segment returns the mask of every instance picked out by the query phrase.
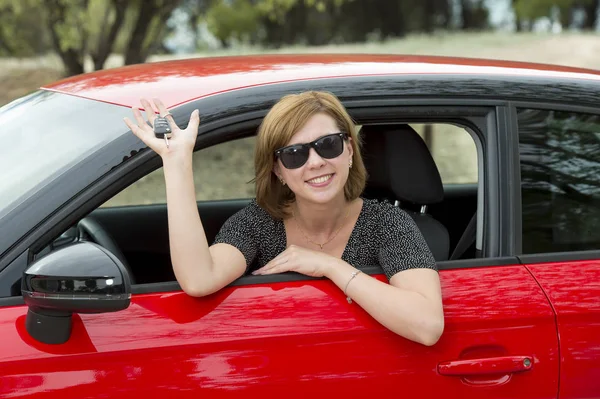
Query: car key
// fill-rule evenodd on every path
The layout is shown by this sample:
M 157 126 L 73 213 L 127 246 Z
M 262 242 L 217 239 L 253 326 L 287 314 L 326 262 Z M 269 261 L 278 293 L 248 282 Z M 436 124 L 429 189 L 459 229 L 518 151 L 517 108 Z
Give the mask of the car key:
M 168 139 L 171 138 L 172 132 L 168 121 L 166 117 L 158 116 L 154 121 L 154 129 L 155 137 L 161 139 L 159 138 L 164 138 L 167 148 L 169 148 L 169 143 Z

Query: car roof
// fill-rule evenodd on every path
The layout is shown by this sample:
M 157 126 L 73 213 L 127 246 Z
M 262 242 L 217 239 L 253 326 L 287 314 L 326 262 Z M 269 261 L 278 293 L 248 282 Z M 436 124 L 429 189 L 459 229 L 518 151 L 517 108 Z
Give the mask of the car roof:
M 447 57 L 362 54 L 295 54 L 238 56 L 198 58 L 140 64 L 105 70 L 74 76 L 42 87 L 42 89 L 64 93 L 129 107 L 139 106 L 139 99 L 159 97 L 169 108 L 203 97 L 238 89 L 275 83 L 313 79 L 359 76 L 404 74 L 454 74 L 582 79 L 600 81 L 600 71 L 562 66 L 506 61 Z

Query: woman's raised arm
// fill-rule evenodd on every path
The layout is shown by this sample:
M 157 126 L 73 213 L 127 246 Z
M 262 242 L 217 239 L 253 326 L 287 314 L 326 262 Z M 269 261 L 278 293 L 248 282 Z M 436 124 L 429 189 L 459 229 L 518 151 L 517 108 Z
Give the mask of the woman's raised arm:
M 197 206 L 193 176 L 192 157 L 200 120 L 198 109 L 192 112 L 187 128 L 183 130 L 179 129 L 164 105 L 160 100 L 154 98 L 154 104 L 161 117 L 166 117 L 172 132 L 168 144 L 164 139 L 156 137 L 153 128 L 158 117 L 154 108 L 149 101 L 142 99 L 141 101 L 151 126 L 144 119 L 138 108 L 132 108 L 136 123 L 125 117 L 125 122 L 131 131 L 162 158 L 166 189 L 168 218 L 169 240 L 171 259 L 176 278 L 183 290 L 188 294 L 194 296 L 204 296 L 219 290 L 242 275 L 246 268 L 245 258 L 237 248 L 226 244 L 219 244 L 209 247 Z

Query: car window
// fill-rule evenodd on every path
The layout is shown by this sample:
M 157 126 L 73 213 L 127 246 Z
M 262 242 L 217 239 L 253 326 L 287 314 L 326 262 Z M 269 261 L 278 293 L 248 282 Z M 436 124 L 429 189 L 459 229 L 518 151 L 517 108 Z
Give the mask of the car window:
M 197 151 L 193 155 L 194 180 L 196 189 L 196 197 L 197 201 L 249 198 L 255 197 L 253 181 L 254 175 L 254 159 L 255 137 L 250 137 L 220 144 Z M 136 182 L 105 203 L 103 207 L 130 205 L 161 204 L 166 204 L 166 193 L 163 170 L 159 168 Z
M 440 124 L 410 124 L 419 133 L 426 143 L 432 155 L 440 173 L 443 184 L 470 184 L 477 183 L 478 179 L 478 167 L 477 150 L 473 136 L 463 128 L 455 125 L 438 123 Z
M 253 198 L 255 195 L 252 180 L 254 176 L 254 160 L 255 136 L 223 143 L 195 152 L 193 156 L 194 178 L 196 189 L 197 201 Z M 440 171 L 443 183 L 447 184 L 460 183 L 477 183 L 477 153 L 474 141 L 468 132 L 462 128 L 448 124 L 413 124 L 412 126 L 425 140 Z M 162 167 L 139 180 L 103 204 L 104 207 L 135 205 L 166 204 L 166 192 Z
M 126 132 L 126 128 L 121 119 L 130 112 L 128 108 L 49 91 L 39 91 L 4 106 L 0 110 L 0 169 L 0 218 L 20 203 L 32 196 L 43 187 L 49 184 L 62 172 Z M 102 123 L 87 123 L 90 121 L 102 121 Z
M 600 249 L 600 231 L 597 227 L 600 223 L 600 115 L 533 109 L 518 109 L 518 115 L 522 194 L 522 253 L 543 253 Z

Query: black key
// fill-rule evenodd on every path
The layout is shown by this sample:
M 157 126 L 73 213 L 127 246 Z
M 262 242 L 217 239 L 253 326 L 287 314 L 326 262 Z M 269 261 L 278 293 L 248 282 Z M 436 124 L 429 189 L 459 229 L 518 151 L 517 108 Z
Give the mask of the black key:
M 154 131 L 156 138 L 162 139 L 166 137 L 170 139 L 172 133 L 168 120 L 164 117 L 157 117 L 154 122 Z

